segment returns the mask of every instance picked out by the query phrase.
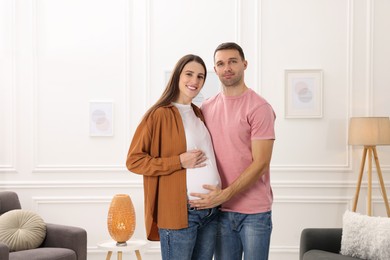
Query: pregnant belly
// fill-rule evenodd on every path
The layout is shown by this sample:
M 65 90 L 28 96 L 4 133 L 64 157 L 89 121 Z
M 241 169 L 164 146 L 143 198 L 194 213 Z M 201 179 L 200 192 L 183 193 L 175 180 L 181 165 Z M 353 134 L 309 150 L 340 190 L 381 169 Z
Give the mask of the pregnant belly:
M 217 185 L 220 186 L 220 178 L 217 169 L 213 167 L 207 166 L 205 166 L 205 167 L 193 169 L 187 169 L 187 192 L 189 199 L 197 199 L 197 197 L 190 196 L 190 193 L 206 193 L 210 192 L 202 187 L 205 184 L 217 186 Z

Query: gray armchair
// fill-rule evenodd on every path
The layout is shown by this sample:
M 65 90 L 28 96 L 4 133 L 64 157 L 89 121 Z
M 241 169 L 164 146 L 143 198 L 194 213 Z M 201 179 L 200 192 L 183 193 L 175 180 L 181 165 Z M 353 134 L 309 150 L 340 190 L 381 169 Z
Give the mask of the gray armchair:
M 300 260 L 356 260 L 361 258 L 356 258 L 339 254 L 341 248 L 342 230 L 341 228 L 307 228 L 302 231 L 300 241 Z
M 26 250 L 10 252 L 8 246 L 0 241 L 0 260 L 50 260 L 54 259 L 69 260 L 87 260 L 87 233 L 83 228 L 46 223 L 46 236 L 43 242 L 38 248 Z M 17 209 L 21 209 L 20 202 L 18 196 L 15 192 L 8 191 L 0 192 L 0 215 L 11 210 Z

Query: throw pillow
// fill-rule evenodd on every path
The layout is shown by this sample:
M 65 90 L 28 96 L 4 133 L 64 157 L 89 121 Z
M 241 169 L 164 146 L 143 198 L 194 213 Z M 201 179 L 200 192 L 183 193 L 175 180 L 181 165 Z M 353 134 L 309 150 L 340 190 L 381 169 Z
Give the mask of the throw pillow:
M 343 228 L 340 254 L 364 259 L 377 260 L 390 260 L 390 218 L 384 217 L 376 217 L 368 216 L 353 212 L 346 211 L 343 217 Z
M 46 235 L 46 225 L 41 217 L 36 213 L 24 210 L 18 209 L 9 211 L 0 216 L 0 241 L 8 245 L 10 252 L 15 251 L 26 250 L 36 248 L 40 246 L 44 239 Z

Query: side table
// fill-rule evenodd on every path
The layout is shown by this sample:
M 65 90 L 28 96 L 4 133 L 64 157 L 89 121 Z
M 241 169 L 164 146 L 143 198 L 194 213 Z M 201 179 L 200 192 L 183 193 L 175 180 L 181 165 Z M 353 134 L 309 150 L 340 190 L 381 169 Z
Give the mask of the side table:
M 142 260 L 139 250 L 147 245 L 149 243 L 145 240 L 134 239 L 127 241 L 127 246 L 117 246 L 115 241 L 111 240 L 112 241 L 105 241 L 100 243 L 99 242 L 97 246 L 100 248 L 108 250 L 107 257 L 106 255 L 106 260 L 110 260 L 113 252 L 117 252 L 117 258 L 118 260 L 122 260 L 122 253 L 125 252 L 129 252 L 134 251 L 138 260 Z

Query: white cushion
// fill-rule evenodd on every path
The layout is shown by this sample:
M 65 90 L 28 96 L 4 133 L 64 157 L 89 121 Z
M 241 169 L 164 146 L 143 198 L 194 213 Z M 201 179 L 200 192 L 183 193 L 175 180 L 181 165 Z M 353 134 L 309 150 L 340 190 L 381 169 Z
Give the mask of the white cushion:
M 343 227 L 341 247 L 341 254 L 364 259 L 377 260 L 390 260 L 390 218 L 384 217 L 372 217 L 349 211 L 345 211 L 343 218 Z
M 40 246 L 44 239 L 46 235 L 46 225 L 43 220 L 40 216 L 33 212 L 18 209 L 9 211 L 0 216 L 0 241 L 8 245 L 10 251 L 15 251 L 26 250 L 36 248 Z

